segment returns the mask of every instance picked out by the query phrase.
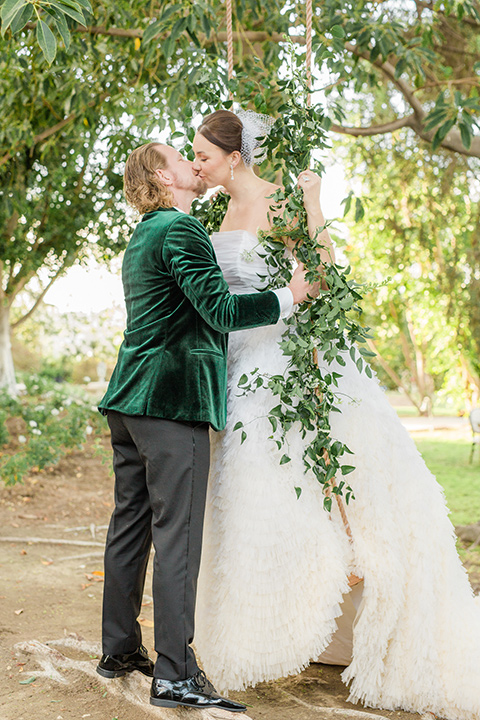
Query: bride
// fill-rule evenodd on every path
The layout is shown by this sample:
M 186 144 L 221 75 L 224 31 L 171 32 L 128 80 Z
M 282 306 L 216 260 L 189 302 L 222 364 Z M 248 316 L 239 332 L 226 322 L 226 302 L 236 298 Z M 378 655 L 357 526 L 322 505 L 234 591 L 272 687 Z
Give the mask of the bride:
M 311 660 L 346 665 L 342 679 L 351 686 L 349 700 L 373 707 L 432 713 L 450 720 L 478 720 L 480 713 L 480 611 L 455 548 L 455 538 L 442 492 L 376 382 L 359 372 L 347 354 L 345 367 L 329 366 L 340 374 L 341 413 L 331 414 L 332 435 L 353 450 L 355 470 L 348 478 L 356 496 L 347 509 L 353 540 L 349 540 L 337 508 L 329 514 L 323 509 L 323 493 L 313 474 L 304 474 L 302 439 L 293 427 L 288 434 L 290 463 L 282 465 L 266 415 L 276 401 L 265 387 L 240 398 L 239 377 L 259 367 L 262 373 L 283 374 L 287 361 L 277 344 L 285 326 L 281 320 L 276 326 L 232 333 L 229 340 L 229 418 L 225 431 L 214 434 L 209 492 L 197 602 L 196 647 L 207 673 L 221 690 L 234 690 L 301 671 Z M 248 293 L 262 286 L 258 276 L 267 274 L 257 231 L 269 229 L 269 198 L 277 187 L 253 174 L 257 138 L 268 130 L 256 114 L 218 111 L 205 118 L 194 139 L 195 169 L 210 188 L 223 185 L 231 197 L 220 230 L 211 236 L 217 258 L 233 293 Z M 320 179 L 307 169 L 297 180 L 303 191 L 310 235 L 325 223 L 319 201 Z M 319 237 L 326 262 L 335 257 L 327 229 Z M 247 439 L 242 443 L 233 428 L 239 420 L 247 427 Z M 349 578 L 353 574 L 364 580 L 351 588 Z M 294 486 L 301 484 L 302 492 L 298 500 Z

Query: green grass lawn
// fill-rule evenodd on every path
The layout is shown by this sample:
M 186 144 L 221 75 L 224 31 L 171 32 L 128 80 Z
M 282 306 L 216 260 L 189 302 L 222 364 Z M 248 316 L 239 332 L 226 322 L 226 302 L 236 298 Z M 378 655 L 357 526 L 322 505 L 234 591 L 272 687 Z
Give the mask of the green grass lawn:
M 471 444 L 467 439 L 448 439 L 443 435 L 437 439 L 414 438 L 416 446 L 422 455 L 427 465 L 445 491 L 448 506 L 451 511 L 450 518 L 454 525 L 463 525 L 475 523 L 480 521 L 480 467 L 479 448 L 475 449 L 473 464 L 468 463 Z

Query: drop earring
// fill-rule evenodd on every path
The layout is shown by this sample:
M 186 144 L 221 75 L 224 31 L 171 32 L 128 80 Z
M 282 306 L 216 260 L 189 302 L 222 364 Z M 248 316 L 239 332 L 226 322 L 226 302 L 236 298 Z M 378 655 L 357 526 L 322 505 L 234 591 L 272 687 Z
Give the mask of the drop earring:
M 231 175 L 231 179 L 234 180 L 234 171 L 233 164 L 230 164 Z

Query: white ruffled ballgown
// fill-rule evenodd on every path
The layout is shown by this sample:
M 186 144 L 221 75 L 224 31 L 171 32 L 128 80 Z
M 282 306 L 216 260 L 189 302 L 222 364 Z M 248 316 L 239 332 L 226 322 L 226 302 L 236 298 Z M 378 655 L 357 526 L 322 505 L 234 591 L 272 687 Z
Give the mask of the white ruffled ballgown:
M 277 344 L 285 326 L 281 320 L 274 326 L 231 333 L 229 340 L 228 424 L 224 431 L 212 434 L 212 459 L 201 568 L 198 587 L 195 645 L 205 671 L 220 691 L 237 690 L 256 683 L 298 672 L 315 660 L 348 665 L 341 677 L 350 685 L 350 701 L 362 701 L 368 706 L 419 712 L 430 711 L 449 720 L 472 720 L 480 718 L 480 610 L 456 551 L 454 531 L 447 514 L 443 492 L 425 464 L 377 382 L 360 373 L 347 355 L 347 367 L 333 366 L 340 373 L 341 413 L 331 414 L 332 433 L 353 451 L 356 470 L 347 477 L 356 495 L 347 510 L 354 541 L 352 548 L 334 503 L 331 517 L 323 508 L 323 493 L 313 475 L 304 474 L 301 435 L 293 428 L 288 435 L 290 463 L 279 465 L 280 452 L 268 437 L 272 429 L 265 415 L 277 402 L 265 388 L 243 397 L 237 386 L 240 376 L 257 368 L 273 375 L 284 372 L 286 360 Z M 257 274 L 266 274 L 264 261 L 257 253 L 259 240 L 245 230 L 214 233 L 212 238 L 217 258 L 233 294 L 251 292 L 262 286 Z M 352 571 L 365 580 L 351 592 L 347 580 Z M 240 432 L 232 429 L 239 420 L 244 423 L 248 438 L 241 444 Z M 298 501 L 295 486 L 303 487 Z M 338 622 L 340 630 L 331 644 Z

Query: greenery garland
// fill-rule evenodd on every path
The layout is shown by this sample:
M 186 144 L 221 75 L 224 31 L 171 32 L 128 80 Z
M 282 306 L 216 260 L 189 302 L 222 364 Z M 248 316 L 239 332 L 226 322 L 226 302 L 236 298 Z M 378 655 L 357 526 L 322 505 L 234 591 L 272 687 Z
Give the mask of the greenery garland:
M 319 107 L 309 107 L 306 101 L 306 87 L 299 94 L 300 75 L 294 73 L 294 78 L 278 82 L 288 100 L 279 110 L 279 116 L 264 143 L 269 167 L 282 173 L 283 187 L 272 196 L 272 209 L 277 213 L 272 218 L 272 230 L 261 234 L 260 240 L 269 272 L 268 288 L 278 288 L 289 282 L 293 272 L 291 256 L 285 251 L 284 237 L 289 236 L 294 241 L 296 258 L 305 264 L 311 282 L 323 280 L 318 300 L 301 304 L 287 323 L 279 345 L 288 360 L 284 375 L 266 375 L 257 368 L 240 378 L 239 386 L 244 394 L 262 387 L 269 389 L 278 401 L 267 415 L 273 431 L 270 437 L 283 452 L 279 464 L 289 463 L 287 432 L 295 425 L 306 439 L 303 459 L 306 470 L 311 470 L 324 489 L 324 508 L 330 512 L 333 494 L 344 495 L 347 503 L 353 496 L 352 488 L 342 479 L 335 478 L 347 475 L 355 469 L 354 465 L 344 463 L 344 456 L 353 452 L 339 439 L 332 438 L 329 414 L 340 411 L 338 385 L 341 374 L 331 369 L 322 369 L 317 360 L 317 351 L 329 366 L 334 360 L 341 366 L 345 366 L 345 353 L 349 354 L 359 371 L 373 377 L 367 360 L 375 355 L 365 347 L 370 328 L 361 325 L 362 310 L 360 304 L 365 287 L 350 277 L 350 267 L 343 268 L 336 263 L 321 263 L 317 238 L 325 227 L 318 228 L 315 239 L 309 236 L 302 192 L 292 184 L 300 172 L 308 167 L 312 150 L 327 147 L 326 132 L 331 124 Z M 198 214 L 209 232 L 218 230 L 225 214 L 229 197 L 221 193 Z M 237 422 L 233 430 L 241 430 L 241 443 L 247 435 L 243 422 Z M 266 109 L 259 102 L 256 108 L 263 113 Z M 301 495 L 301 487 L 295 487 L 297 497 Z M 323 168 L 317 161 L 315 169 L 320 172 Z

